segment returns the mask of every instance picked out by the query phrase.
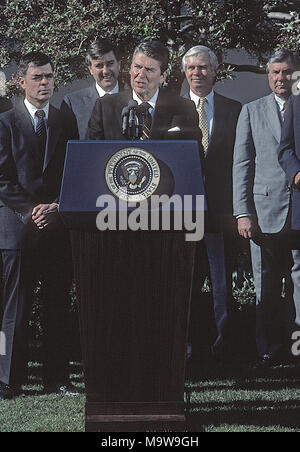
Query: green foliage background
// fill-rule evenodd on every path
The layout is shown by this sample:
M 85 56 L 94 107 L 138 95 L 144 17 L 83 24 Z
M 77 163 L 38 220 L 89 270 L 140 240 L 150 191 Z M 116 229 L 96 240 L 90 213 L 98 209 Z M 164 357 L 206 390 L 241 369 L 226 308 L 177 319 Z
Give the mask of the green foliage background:
M 22 53 L 41 49 L 51 56 L 57 68 L 56 82 L 58 86 L 86 76 L 86 69 L 84 65 L 84 58 L 88 45 L 99 36 L 108 36 L 121 47 L 123 52 L 123 73 L 127 74 L 128 59 L 135 45 L 142 39 L 157 38 L 168 44 L 172 55 L 170 67 L 172 73 L 170 84 L 176 86 L 181 82 L 180 67 L 180 59 L 185 50 L 192 45 L 201 43 L 209 46 L 220 55 L 225 51 L 232 48 L 242 48 L 257 56 L 259 62 L 264 61 L 262 56 L 278 47 L 283 46 L 299 51 L 300 47 L 299 23 L 295 20 L 280 25 L 268 17 L 268 11 L 276 6 L 284 8 L 289 6 L 291 2 L 287 0 L 274 1 L 254 0 L 167 0 L 134 0 L 130 1 L 118 0 L 15 0 L 0 2 L 0 65 L 3 67 L 14 61 L 18 61 Z M 8 97 L 16 91 L 16 80 L 8 82 Z M 227 76 L 232 68 L 224 68 L 223 76 Z

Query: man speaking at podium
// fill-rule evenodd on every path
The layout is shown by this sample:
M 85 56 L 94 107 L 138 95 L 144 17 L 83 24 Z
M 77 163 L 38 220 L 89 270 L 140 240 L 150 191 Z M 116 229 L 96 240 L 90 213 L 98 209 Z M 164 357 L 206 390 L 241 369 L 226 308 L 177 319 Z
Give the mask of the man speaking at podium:
M 182 98 L 178 95 L 165 89 L 160 88 L 166 80 L 169 60 L 169 52 L 166 46 L 158 41 L 144 41 L 137 46 L 134 52 L 130 72 L 132 90 L 127 90 L 120 93 L 98 99 L 89 122 L 86 139 L 93 140 L 123 140 L 126 133 L 126 116 L 138 107 L 145 112 L 143 126 L 140 132 L 135 138 L 156 140 L 175 139 L 196 139 L 200 142 L 199 138 L 198 117 L 195 106 L 191 101 Z

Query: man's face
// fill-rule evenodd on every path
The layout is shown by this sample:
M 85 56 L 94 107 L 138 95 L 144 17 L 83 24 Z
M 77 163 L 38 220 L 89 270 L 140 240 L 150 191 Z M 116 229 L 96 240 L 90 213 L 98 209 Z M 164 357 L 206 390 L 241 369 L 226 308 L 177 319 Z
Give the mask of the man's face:
M 274 63 L 270 64 L 268 77 L 270 89 L 281 98 L 287 100 L 291 93 L 292 85 L 293 81 L 292 79 L 292 75 L 296 68 L 288 61 L 280 63 Z
M 161 84 L 165 81 L 166 77 L 166 72 L 162 73 L 161 72 L 160 62 L 152 58 L 148 57 L 144 54 L 140 52 L 135 55 L 132 62 L 130 71 L 131 81 L 131 86 L 134 90 L 140 99 L 146 102 L 150 100 L 154 95 Z
M 117 83 L 120 70 L 120 62 L 118 62 L 112 50 L 98 59 L 91 59 L 89 70 L 96 82 L 104 91 L 109 92 L 115 87 Z
M 38 108 L 43 108 L 49 101 L 53 94 L 54 86 L 54 76 L 52 68 L 49 62 L 47 65 L 41 66 L 36 66 L 32 63 L 30 63 L 25 76 L 24 77 L 20 77 L 19 82 L 21 86 L 25 92 L 25 96 L 30 103 Z
M 203 53 L 199 55 L 192 56 L 186 57 L 186 63 L 185 72 L 186 78 L 190 86 L 191 91 L 200 97 L 205 97 L 211 92 L 215 82 L 216 73 L 214 71 L 211 66 L 209 55 L 208 53 Z

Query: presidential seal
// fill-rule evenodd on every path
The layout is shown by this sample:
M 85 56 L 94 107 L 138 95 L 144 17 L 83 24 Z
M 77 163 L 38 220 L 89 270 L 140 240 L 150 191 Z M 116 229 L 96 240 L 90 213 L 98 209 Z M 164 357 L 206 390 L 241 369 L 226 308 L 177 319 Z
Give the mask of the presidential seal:
M 156 159 L 148 152 L 142 149 L 133 147 L 122 149 L 113 155 L 108 162 L 106 168 L 106 182 L 111 192 L 120 199 L 129 202 L 135 202 L 142 201 L 150 197 L 156 190 L 160 181 L 160 168 Z

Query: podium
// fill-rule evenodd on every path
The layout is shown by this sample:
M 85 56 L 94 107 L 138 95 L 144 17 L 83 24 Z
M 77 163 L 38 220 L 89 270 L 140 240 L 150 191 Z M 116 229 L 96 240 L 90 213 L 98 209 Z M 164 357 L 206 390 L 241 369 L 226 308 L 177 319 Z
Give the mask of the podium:
M 125 431 L 185 431 L 184 393 L 185 363 L 192 280 L 196 241 L 186 241 L 186 230 L 176 230 L 176 217 L 178 206 L 171 206 L 170 230 L 162 230 L 161 226 L 152 230 L 147 229 L 143 221 L 143 230 L 125 230 L 119 219 L 115 222 L 106 202 L 99 207 L 99 196 L 116 201 L 117 211 L 122 197 L 126 206 L 126 196 L 146 202 L 138 216 L 132 207 L 123 216 L 123 220 L 133 213 L 135 220 L 145 219 L 154 209 L 150 204 L 150 192 L 171 196 L 176 194 L 184 199 L 185 195 L 197 196 L 203 194 L 200 159 L 197 143 L 192 141 L 144 141 L 72 141 L 68 145 L 60 201 L 60 214 L 71 234 L 77 292 L 86 392 L 85 423 L 86 431 L 118 432 Z M 108 230 L 99 230 L 98 214 L 105 211 L 110 222 Z M 156 208 L 161 216 L 163 206 Z

